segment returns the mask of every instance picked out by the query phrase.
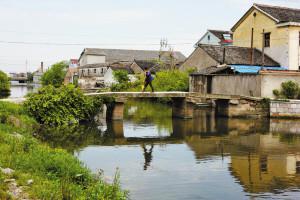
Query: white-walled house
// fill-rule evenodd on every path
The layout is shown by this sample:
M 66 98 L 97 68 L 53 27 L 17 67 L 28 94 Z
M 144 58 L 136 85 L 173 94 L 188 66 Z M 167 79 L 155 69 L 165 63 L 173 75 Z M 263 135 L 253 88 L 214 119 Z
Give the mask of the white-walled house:
M 232 42 L 233 35 L 232 37 L 232 32 L 228 31 L 218 30 L 207 30 L 207 31 L 200 39 L 195 45 L 195 49 L 196 48 L 200 45 L 220 45 L 227 46 L 232 45 L 233 41 Z

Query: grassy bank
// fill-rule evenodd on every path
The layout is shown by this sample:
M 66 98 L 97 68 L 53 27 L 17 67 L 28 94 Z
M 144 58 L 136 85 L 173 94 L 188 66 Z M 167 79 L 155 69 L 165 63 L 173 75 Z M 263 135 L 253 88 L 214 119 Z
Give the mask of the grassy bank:
M 21 106 L 4 102 L 0 102 L 0 165 L 1 169 L 8 168 L 15 170 L 10 174 L 6 174 L 0 171 L 0 199 L 8 199 L 12 198 L 9 194 L 10 186 L 7 179 L 15 179 L 18 188 L 22 188 L 22 192 L 27 195 L 32 199 L 126 199 L 127 195 L 120 187 L 117 174 L 114 182 L 110 184 L 105 183 L 100 175 L 93 175 L 88 169 L 84 167 L 80 161 L 64 150 L 51 148 L 47 145 L 42 143 L 33 137 L 39 125 L 36 121 L 27 115 Z

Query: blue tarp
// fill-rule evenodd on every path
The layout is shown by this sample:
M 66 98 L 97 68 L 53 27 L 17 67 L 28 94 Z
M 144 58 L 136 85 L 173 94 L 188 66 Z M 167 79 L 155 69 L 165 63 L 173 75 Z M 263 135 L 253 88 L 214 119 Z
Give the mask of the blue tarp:
M 287 68 L 283 67 L 276 67 L 266 66 L 262 67 L 262 66 L 239 65 L 230 65 L 231 69 L 235 71 L 236 72 L 241 73 L 254 74 L 258 74 L 260 70 L 287 70 Z

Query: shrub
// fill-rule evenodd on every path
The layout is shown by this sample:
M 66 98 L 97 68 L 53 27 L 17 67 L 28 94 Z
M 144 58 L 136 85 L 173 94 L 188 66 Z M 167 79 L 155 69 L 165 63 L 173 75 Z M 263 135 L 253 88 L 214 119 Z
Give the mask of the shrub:
M 169 70 L 167 71 L 161 71 L 156 73 L 155 80 L 153 81 L 153 85 L 156 91 L 188 91 L 189 85 L 189 76 L 187 72 L 183 72 L 178 70 Z
M 115 80 L 120 84 L 127 83 L 129 81 L 128 72 L 124 70 L 115 70 L 117 71 L 113 71 L 113 75 Z
M 9 93 L 10 91 L 10 85 L 8 76 L 2 71 L 0 69 L 0 96 L 5 95 L 3 96 L 7 96 L 5 94 Z
M 286 81 L 281 84 L 281 89 L 279 90 L 277 89 L 273 90 L 273 93 L 276 98 L 296 99 L 299 98 L 300 88 L 298 83 L 291 81 Z
M 64 80 L 66 74 L 66 70 L 68 66 L 69 65 L 65 62 L 64 61 L 57 63 L 51 66 L 51 68 L 46 72 L 45 72 L 41 78 L 42 85 L 44 86 L 48 85 L 52 85 L 56 87 L 60 87 L 62 84 Z
M 72 123 L 78 123 L 85 120 L 91 120 L 97 112 L 99 112 L 102 106 L 102 100 L 98 98 L 87 97 L 77 88 L 72 85 L 62 86 L 58 89 L 51 85 L 50 85 L 40 89 L 37 94 L 31 94 L 28 99 L 24 104 L 25 107 L 29 114 L 33 117 L 40 123 L 50 125 L 64 125 Z

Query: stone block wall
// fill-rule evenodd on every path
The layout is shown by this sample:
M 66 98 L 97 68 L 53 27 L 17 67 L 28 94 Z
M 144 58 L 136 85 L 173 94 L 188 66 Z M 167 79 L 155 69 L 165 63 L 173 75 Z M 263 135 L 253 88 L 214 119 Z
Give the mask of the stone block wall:
M 285 101 L 271 101 L 270 104 L 270 117 L 275 118 L 280 118 L 284 117 L 289 118 L 300 118 L 300 100 L 289 100 Z

